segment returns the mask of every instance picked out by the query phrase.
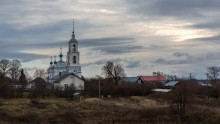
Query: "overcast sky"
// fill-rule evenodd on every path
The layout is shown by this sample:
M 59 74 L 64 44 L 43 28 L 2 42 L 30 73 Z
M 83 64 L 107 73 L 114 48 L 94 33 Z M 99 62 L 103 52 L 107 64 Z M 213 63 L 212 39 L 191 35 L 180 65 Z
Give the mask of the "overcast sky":
M 39 0 L 35 1 L 25 0 L 5 0 L 0 2 L 0 59 L 19 59 L 22 63 L 22 67 L 31 72 L 35 68 L 49 68 L 50 56 L 59 55 L 59 48 L 62 47 L 65 55 L 68 47 L 68 42 L 71 37 L 72 27 L 72 20 L 75 19 L 75 30 L 76 38 L 79 42 L 80 58 L 80 62 L 82 66 L 82 74 L 86 77 L 92 77 L 96 75 L 101 75 L 101 67 L 109 60 L 123 64 L 127 76 L 150 75 L 155 71 L 160 71 L 168 74 L 180 76 L 188 76 L 190 72 L 197 78 L 205 78 L 206 68 L 213 65 L 220 66 L 220 0 Z

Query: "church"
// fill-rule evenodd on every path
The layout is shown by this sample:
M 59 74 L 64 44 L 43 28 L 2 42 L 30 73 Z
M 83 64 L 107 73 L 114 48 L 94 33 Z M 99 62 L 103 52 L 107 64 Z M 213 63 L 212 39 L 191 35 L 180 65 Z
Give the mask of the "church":
M 67 54 L 66 61 L 63 61 L 62 47 L 61 49 L 60 47 L 59 61 L 56 60 L 56 56 L 54 56 L 54 62 L 53 59 L 52 55 L 50 65 L 48 69 L 48 81 L 53 84 L 55 88 L 59 88 L 62 90 L 71 86 L 74 86 L 75 90 L 80 91 L 84 90 L 84 81 L 82 78 L 81 66 L 79 61 L 80 57 L 80 54 L 78 50 L 78 42 L 75 38 L 74 28 L 74 24 L 73 22 L 73 27 L 72 38 L 69 40 L 68 45 L 68 50 Z

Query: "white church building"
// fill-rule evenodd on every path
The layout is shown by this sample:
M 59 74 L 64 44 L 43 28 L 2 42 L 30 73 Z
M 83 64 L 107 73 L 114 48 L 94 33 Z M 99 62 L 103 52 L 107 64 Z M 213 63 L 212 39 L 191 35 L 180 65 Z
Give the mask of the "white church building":
M 63 61 L 62 47 L 60 50 L 59 59 L 59 61 L 56 60 L 56 56 L 54 56 L 54 62 L 52 59 L 52 55 L 50 65 L 48 69 L 48 79 L 49 83 L 53 83 L 54 87 L 57 88 L 59 87 L 60 88 L 63 90 L 68 87 L 73 86 L 75 87 L 75 90 L 84 90 L 84 80 L 82 79 L 81 66 L 79 62 L 80 56 L 80 54 L 78 50 L 78 42 L 75 38 L 74 28 L 74 23 L 73 26 L 72 38 L 69 40 L 68 45 L 68 50 L 67 54 L 66 61 Z

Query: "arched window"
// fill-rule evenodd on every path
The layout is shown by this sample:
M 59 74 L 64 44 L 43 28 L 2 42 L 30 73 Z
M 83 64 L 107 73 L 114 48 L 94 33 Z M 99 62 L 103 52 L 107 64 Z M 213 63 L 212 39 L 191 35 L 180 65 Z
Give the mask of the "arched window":
M 73 63 L 76 63 L 76 56 L 73 56 Z
M 77 45 L 73 44 L 73 51 L 76 51 L 76 46 Z

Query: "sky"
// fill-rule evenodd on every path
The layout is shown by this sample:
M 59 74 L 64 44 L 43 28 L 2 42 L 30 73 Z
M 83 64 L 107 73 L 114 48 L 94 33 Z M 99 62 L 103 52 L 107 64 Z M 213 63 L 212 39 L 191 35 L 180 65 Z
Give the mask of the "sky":
M 196 78 L 206 78 L 206 69 L 210 66 L 220 66 L 220 6 L 220 0 L 39 0 L 35 1 L 25 0 L 0 0 L 0 59 L 17 59 L 21 61 L 22 67 L 31 73 L 37 68 L 41 68 L 48 69 L 51 56 L 58 55 L 60 47 L 62 47 L 65 59 L 68 46 L 68 42 L 71 38 L 71 34 L 73 27 L 73 18 L 75 23 L 75 35 L 79 43 L 80 59 L 80 63 L 82 67 L 82 75 L 85 77 L 94 77 L 97 75 L 102 75 L 101 68 L 107 61 L 111 61 L 122 64 L 125 70 L 127 76 L 152 75 L 152 72 L 159 71 L 171 75 L 176 75 L 180 77 L 187 76 L 191 73 Z

